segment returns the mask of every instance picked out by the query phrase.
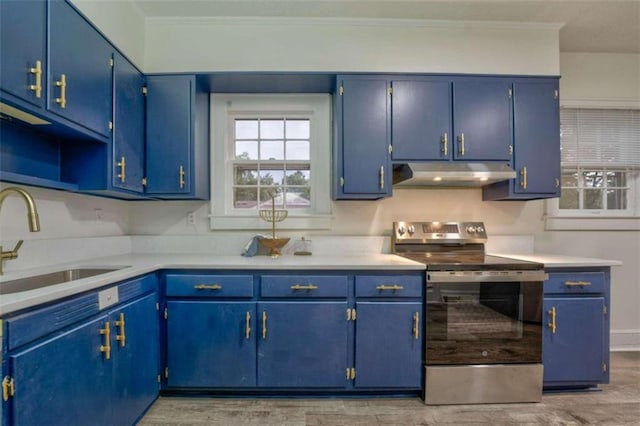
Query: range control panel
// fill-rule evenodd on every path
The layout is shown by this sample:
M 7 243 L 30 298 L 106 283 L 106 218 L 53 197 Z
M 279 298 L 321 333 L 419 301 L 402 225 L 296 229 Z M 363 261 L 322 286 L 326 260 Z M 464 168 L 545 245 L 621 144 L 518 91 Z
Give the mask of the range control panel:
M 483 222 L 405 222 L 393 222 L 393 240 L 402 243 L 457 243 L 461 244 L 470 243 L 485 243 L 487 238 L 485 227 Z

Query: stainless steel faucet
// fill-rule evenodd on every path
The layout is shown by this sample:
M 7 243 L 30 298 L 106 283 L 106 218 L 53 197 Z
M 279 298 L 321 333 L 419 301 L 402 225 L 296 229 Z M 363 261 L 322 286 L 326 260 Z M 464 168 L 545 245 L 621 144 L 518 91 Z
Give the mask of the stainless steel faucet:
M 23 198 L 27 207 L 27 218 L 29 230 L 31 232 L 38 232 L 40 229 L 39 219 L 35 202 L 32 196 L 26 191 L 17 187 L 9 187 L 0 191 L 0 209 L 5 198 L 13 193 L 17 194 Z M 10 260 L 18 258 L 18 252 L 24 240 L 19 240 L 13 250 L 7 251 L 3 251 L 0 244 L 0 275 L 3 274 L 3 262 L 5 259 Z

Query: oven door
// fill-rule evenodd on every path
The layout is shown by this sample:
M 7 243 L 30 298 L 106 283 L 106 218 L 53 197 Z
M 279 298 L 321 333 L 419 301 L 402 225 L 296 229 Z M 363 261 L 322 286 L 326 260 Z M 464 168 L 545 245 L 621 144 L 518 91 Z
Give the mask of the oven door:
M 542 363 L 542 322 L 543 282 L 547 276 L 543 271 L 438 271 L 427 273 L 426 342 L 426 365 L 518 364 Z

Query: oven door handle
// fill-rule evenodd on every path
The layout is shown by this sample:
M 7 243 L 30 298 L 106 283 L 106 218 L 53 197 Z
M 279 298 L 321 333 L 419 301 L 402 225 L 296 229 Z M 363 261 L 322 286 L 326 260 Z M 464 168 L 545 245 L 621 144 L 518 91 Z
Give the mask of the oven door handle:
M 498 282 L 507 283 L 511 282 L 515 284 L 523 282 L 541 282 L 548 279 L 548 274 L 541 270 L 537 271 L 516 271 L 511 270 L 507 271 L 448 271 L 427 272 L 427 282 L 432 283 L 462 283 L 485 282 Z

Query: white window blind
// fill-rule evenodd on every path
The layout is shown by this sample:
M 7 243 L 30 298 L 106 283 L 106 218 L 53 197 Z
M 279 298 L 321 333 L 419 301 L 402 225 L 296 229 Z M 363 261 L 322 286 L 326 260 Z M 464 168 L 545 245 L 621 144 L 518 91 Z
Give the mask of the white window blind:
M 640 169 L 640 110 L 567 109 L 561 109 L 561 159 L 563 167 L 599 167 Z

